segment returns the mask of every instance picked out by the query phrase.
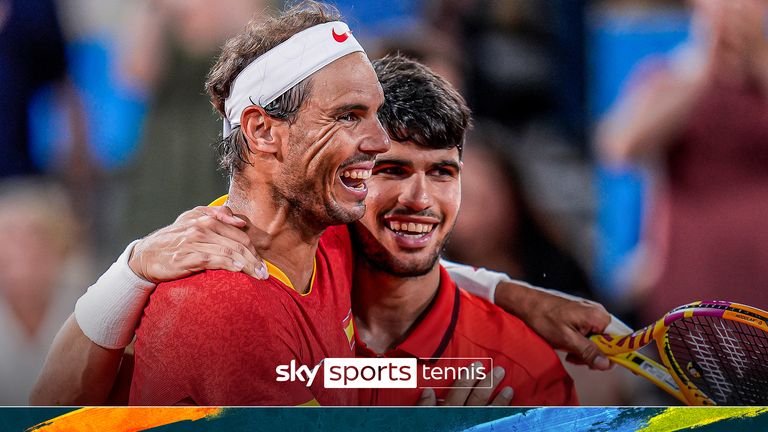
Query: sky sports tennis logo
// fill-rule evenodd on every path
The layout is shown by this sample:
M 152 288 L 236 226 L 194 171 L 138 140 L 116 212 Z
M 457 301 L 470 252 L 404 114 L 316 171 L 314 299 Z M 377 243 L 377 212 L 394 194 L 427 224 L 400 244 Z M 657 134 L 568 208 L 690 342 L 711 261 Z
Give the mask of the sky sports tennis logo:
M 450 358 L 442 357 L 439 365 L 426 362 L 421 363 L 415 358 L 327 358 L 313 367 L 298 364 L 294 359 L 288 365 L 278 365 L 275 370 L 278 382 L 304 382 L 308 388 L 313 385 L 318 378 L 318 374 L 321 370 L 324 388 L 418 388 L 422 387 L 443 388 L 461 388 L 452 384 L 458 380 L 470 380 L 474 382 L 485 379 L 493 368 L 492 358 Z M 490 388 L 495 383 L 491 382 Z

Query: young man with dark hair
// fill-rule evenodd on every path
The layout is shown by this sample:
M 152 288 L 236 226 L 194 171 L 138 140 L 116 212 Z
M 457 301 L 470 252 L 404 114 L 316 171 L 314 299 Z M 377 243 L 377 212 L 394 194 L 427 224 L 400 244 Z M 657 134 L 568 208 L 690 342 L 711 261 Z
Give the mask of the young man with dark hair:
M 422 387 L 436 387 L 438 400 L 452 397 L 445 388 L 453 385 L 452 379 L 430 372 L 459 370 L 469 358 L 492 358 L 494 379 L 501 382 L 497 390 L 487 389 L 492 398 L 500 392 L 514 393 L 513 403 L 517 405 L 571 405 L 577 403 L 573 383 L 551 347 L 522 322 L 499 308 L 458 288 L 437 260 L 455 224 L 461 200 L 460 178 L 462 150 L 470 116 L 463 98 L 446 82 L 423 65 L 402 57 L 388 57 L 374 62 L 374 68 L 385 92 L 385 103 L 378 114 L 393 141 L 391 150 L 378 156 L 368 185 L 370 194 L 366 201 L 366 212 L 361 220 L 350 225 L 355 253 L 353 304 L 357 338 L 356 353 L 358 357 L 415 357 L 419 359 L 419 382 Z M 365 405 L 413 405 L 422 395 L 420 389 L 361 389 L 360 402 Z M 488 370 L 492 371 L 490 362 L 480 361 Z

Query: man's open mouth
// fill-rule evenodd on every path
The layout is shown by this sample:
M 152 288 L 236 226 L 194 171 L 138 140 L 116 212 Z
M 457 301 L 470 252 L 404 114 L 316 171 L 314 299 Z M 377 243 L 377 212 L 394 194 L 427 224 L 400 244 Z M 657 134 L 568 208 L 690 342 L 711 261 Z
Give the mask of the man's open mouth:
M 371 177 L 371 169 L 349 168 L 338 174 L 343 185 L 352 191 L 361 192 L 366 190 L 365 180 Z

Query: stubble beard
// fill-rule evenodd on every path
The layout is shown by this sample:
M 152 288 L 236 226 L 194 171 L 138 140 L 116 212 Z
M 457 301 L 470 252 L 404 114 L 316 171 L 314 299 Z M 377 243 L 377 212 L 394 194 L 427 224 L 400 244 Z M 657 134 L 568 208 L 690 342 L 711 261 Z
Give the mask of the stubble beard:
M 423 276 L 433 270 L 439 259 L 442 251 L 448 240 L 448 235 L 443 241 L 426 259 L 417 262 L 409 263 L 403 262 L 390 253 L 370 232 L 362 223 L 350 224 L 349 228 L 355 253 L 362 257 L 372 267 L 387 274 L 398 277 L 406 278 Z
M 323 189 L 319 188 L 316 182 L 309 178 L 305 178 L 298 180 L 294 176 L 284 175 L 285 180 L 272 185 L 272 198 L 277 202 L 287 202 L 289 206 L 291 217 L 314 230 L 321 231 L 330 226 L 347 224 L 357 221 L 362 215 L 365 209 L 363 201 L 358 204 L 363 208 L 359 213 L 345 209 L 331 198 L 325 199 Z

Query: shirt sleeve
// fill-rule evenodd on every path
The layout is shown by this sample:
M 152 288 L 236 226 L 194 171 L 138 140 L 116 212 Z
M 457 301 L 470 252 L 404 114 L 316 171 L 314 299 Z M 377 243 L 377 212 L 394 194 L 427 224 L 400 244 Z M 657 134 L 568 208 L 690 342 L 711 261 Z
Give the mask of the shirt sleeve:
M 266 283 L 256 284 L 247 276 L 224 271 L 213 271 L 159 286 L 152 296 L 137 334 L 136 353 L 136 366 L 131 394 L 131 404 L 175 404 L 184 401 L 202 405 L 298 405 L 312 403 L 314 397 L 306 383 L 297 379 L 279 382 L 276 368 L 281 365 L 304 365 L 301 357 L 303 348 L 297 333 L 296 325 L 286 304 L 281 297 L 287 294 Z
M 441 259 L 440 263 L 449 273 L 456 284 L 475 296 L 482 298 L 492 303 L 495 303 L 495 291 L 498 284 L 502 282 L 510 282 L 514 280 L 505 274 L 488 270 L 484 268 L 478 268 Z M 515 282 L 528 285 L 522 282 L 515 281 Z

